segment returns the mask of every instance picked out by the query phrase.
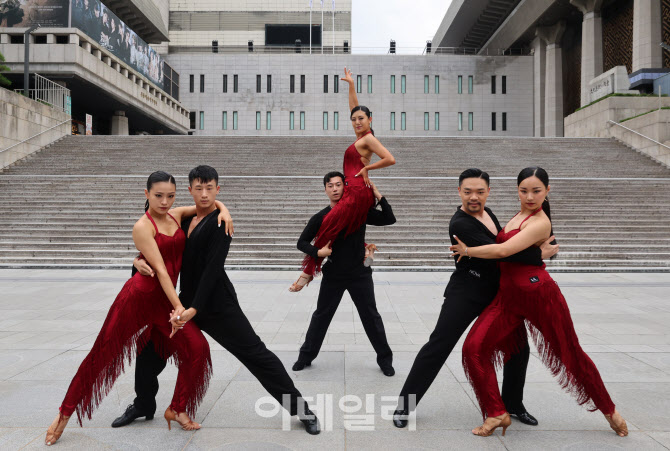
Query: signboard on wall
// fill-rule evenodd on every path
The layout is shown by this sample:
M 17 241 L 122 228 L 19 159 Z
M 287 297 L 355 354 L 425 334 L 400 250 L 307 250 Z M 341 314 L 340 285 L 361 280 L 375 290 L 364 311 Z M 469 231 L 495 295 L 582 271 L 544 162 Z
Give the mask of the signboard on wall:
M 103 47 L 137 71 L 146 77 L 156 85 L 163 89 L 163 61 L 159 54 L 154 50 L 108 8 L 98 0 L 72 0 L 72 16 L 71 21 L 72 27 L 78 28 L 96 41 Z
M 86 114 L 86 135 L 92 135 L 92 116 L 88 114 Z
M 68 27 L 70 0 L 0 0 L 0 27 L 27 27 L 33 24 L 39 23 L 41 27 Z

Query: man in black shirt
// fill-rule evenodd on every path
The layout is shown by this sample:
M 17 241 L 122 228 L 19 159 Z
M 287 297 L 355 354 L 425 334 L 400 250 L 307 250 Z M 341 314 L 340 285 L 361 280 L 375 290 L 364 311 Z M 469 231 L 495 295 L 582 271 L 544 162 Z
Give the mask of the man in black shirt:
M 493 300 L 498 289 L 500 275 L 495 261 L 475 258 L 465 258 L 458 262 L 444 293 L 444 302 L 436 326 L 429 339 L 419 352 L 399 396 L 399 403 L 393 419 L 395 426 L 401 428 L 406 427 L 408 414 L 415 408 L 430 386 L 461 336 L 467 328 Z M 470 247 L 495 243 L 496 236 L 502 228 L 492 211 L 484 206 L 490 191 L 488 174 L 478 169 L 468 169 L 460 175 L 458 189 L 462 202 L 451 219 L 449 229 L 451 241 L 455 244 L 454 234 Z M 527 412 L 522 402 L 526 371 L 529 358 L 529 348 L 526 341 L 526 346 L 505 364 L 502 395 L 507 411 L 525 424 L 538 425 L 537 420 Z M 549 244 L 555 239 L 552 235 L 540 248 L 532 247 L 503 260 L 540 266 L 543 260 L 552 256 L 558 251 L 558 245 Z
M 311 244 L 319 229 L 325 215 L 335 206 L 342 196 L 344 187 L 344 175 L 338 172 L 329 172 L 324 178 L 325 190 L 331 204 L 312 217 L 299 238 L 297 246 L 301 251 L 314 257 L 329 257 L 322 269 L 323 274 L 316 309 L 313 313 L 304 343 L 300 350 L 299 356 L 292 369 L 298 372 L 311 364 L 318 354 L 330 323 L 339 305 L 345 290 L 349 292 L 359 314 L 365 331 L 377 355 L 377 362 L 385 376 L 393 376 L 395 372 L 392 365 L 392 352 L 388 344 L 382 319 L 376 307 L 371 268 L 364 265 L 365 253 L 365 224 L 348 236 L 340 235 L 335 241 L 319 249 Z M 391 207 L 375 186 L 371 184 L 381 212 L 374 207 L 369 210 L 366 223 L 371 225 L 380 226 L 390 225 L 396 222 Z
M 278 357 L 269 350 L 254 331 L 239 304 L 234 287 L 227 275 L 224 267 L 232 238 L 217 223 L 218 211 L 214 203 L 216 195 L 219 191 L 218 174 L 211 166 L 198 166 L 189 173 L 189 189 L 196 203 L 196 216 L 184 219 L 181 225 L 187 237 L 180 276 L 180 299 L 186 311 L 173 313 L 179 316 L 179 326 L 192 318 L 198 326 L 232 354 L 254 375 L 268 392 L 293 415 L 298 415 L 307 432 L 314 435 L 320 432 L 319 420 L 309 409 Z M 159 357 L 152 345 L 146 345 L 138 357 L 135 374 L 135 389 L 137 397 L 122 416 L 114 420 L 113 427 L 125 426 L 138 417 L 152 418 L 156 409 L 155 397 L 158 391 L 158 376 L 166 366 L 166 362 Z M 141 273 L 147 275 L 152 273 L 144 260 L 135 261 Z M 284 405 L 284 397 L 288 397 L 289 405 Z

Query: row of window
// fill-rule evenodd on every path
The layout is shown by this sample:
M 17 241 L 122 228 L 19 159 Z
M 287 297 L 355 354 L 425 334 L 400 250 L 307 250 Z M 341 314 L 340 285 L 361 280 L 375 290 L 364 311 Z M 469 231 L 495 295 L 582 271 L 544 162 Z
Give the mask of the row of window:
M 467 131 L 474 131 L 474 112 L 467 112 Z M 272 111 L 265 111 L 265 130 L 271 130 L 272 118 Z M 464 129 L 464 112 L 458 112 L 457 118 L 458 130 L 461 131 Z M 332 130 L 339 130 L 339 112 L 333 112 L 332 117 L 333 119 Z M 406 112 L 400 112 L 400 130 L 406 130 L 407 125 L 406 116 Z M 440 113 L 435 111 L 434 115 L 433 126 L 434 130 L 440 130 Z M 228 111 L 222 111 L 222 130 L 228 130 Z M 232 111 L 232 130 L 238 130 L 238 111 Z M 289 130 L 295 130 L 295 111 L 289 111 Z M 305 111 L 299 111 L 299 130 L 305 130 Z M 497 131 L 497 112 L 491 112 L 491 131 Z M 501 112 L 501 131 L 507 131 L 507 112 Z M 256 111 L 256 130 L 261 130 L 262 126 L 262 111 Z M 390 112 L 390 131 L 396 130 L 396 112 Z M 323 112 L 323 130 L 329 130 L 329 112 Z M 430 112 L 424 112 L 424 130 L 430 130 Z M 204 130 L 205 111 L 199 111 L 199 130 Z M 196 129 L 196 112 L 190 112 L 190 129 Z
M 440 75 L 435 75 L 433 79 L 433 94 L 440 94 Z M 467 78 L 467 94 L 473 94 L 474 90 L 474 76 L 470 75 Z M 424 79 L 424 93 L 429 94 L 431 87 L 431 76 L 425 74 Z M 356 75 L 356 89 L 357 93 L 361 93 L 363 88 L 363 75 Z M 464 75 L 458 75 L 457 82 L 457 90 L 458 94 L 463 94 L 463 87 Z M 262 93 L 262 75 L 256 74 L 256 93 Z M 390 75 L 390 93 L 396 94 L 396 75 Z M 400 75 L 400 93 L 406 94 L 406 75 Z M 491 75 L 491 94 L 496 94 L 497 90 L 497 76 Z M 272 75 L 266 75 L 266 93 L 272 93 Z M 290 93 L 295 93 L 296 75 L 290 75 L 289 86 Z M 329 75 L 323 75 L 323 93 L 329 93 Z M 333 75 L 333 93 L 339 93 L 339 75 Z M 501 94 L 507 94 L 507 76 L 501 76 Z M 373 93 L 373 80 L 372 75 L 367 75 L 367 93 Z M 300 93 L 305 93 L 306 85 L 306 75 L 300 75 Z M 238 93 L 239 79 L 237 74 L 233 74 L 233 93 Z M 199 92 L 205 93 L 205 75 L 200 73 L 200 79 Z M 228 93 L 228 75 L 223 73 L 223 93 Z M 190 80 L 189 89 L 192 94 L 195 89 L 195 75 L 191 74 L 189 80 Z

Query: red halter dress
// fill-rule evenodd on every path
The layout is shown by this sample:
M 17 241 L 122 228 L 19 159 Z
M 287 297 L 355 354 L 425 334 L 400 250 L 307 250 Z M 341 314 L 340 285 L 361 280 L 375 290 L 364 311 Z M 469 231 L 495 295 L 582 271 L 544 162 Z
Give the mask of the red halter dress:
M 361 227 L 366 221 L 368 212 L 374 204 L 374 197 L 373 190 L 365 185 L 364 177 L 354 177 L 364 166 L 361 160 L 361 156 L 353 142 L 346 150 L 344 156 L 343 172 L 345 176 L 345 187 L 342 197 L 334 207 L 324 217 L 322 223 L 314 241 L 316 247 L 321 248 L 329 242 L 333 243 L 340 233 L 344 231 L 346 237 Z M 319 274 L 323 258 L 315 259 L 308 255 L 303 259 L 302 269 L 305 273 L 310 275 Z
M 500 262 L 501 277 L 499 290 L 493 301 L 482 313 L 472 327 L 463 346 L 463 366 L 467 377 L 474 389 L 484 418 L 501 415 L 507 412 L 498 387 L 495 368 L 500 368 L 526 341 L 526 328 L 522 327 L 525 320 L 543 362 L 558 379 L 561 386 L 576 397 L 580 405 L 586 404 L 590 410 L 599 410 L 604 414 L 613 414 L 615 407 L 593 362 L 580 346 L 566 302 L 558 286 L 545 269 L 545 264 L 540 267 L 516 263 Z M 519 233 L 523 222 L 541 210 L 540 208 L 526 218 L 517 229 L 506 232 L 504 228 L 497 236 L 496 243 L 503 243 Z
M 192 419 L 207 390 L 212 371 L 209 345 L 199 328 L 191 320 L 170 339 L 171 326 L 168 321 L 172 306 L 160 284 L 158 277 L 145 276 L 137 273 L 127 281 L 111 306 L 103 325 L 90 351 L 81 364 L 69 387 L 60 409 L 61 415 L 70 416 L 76 411 L 79 424 L 84 416 L 90 419 L 92 413 L 109 391 L 124 369 L 151 338 L 159 354 L 166 359 L 172 357 L 179 369 L 171 406 L 178 413 L 187 412 Z M 182 258 L 186 237 L 180 226 L 172 237 L 160 233 L 152 217 L 146 212 L 156 231 L 155 239 L 172 282 L 175 286 L 181 269 Z

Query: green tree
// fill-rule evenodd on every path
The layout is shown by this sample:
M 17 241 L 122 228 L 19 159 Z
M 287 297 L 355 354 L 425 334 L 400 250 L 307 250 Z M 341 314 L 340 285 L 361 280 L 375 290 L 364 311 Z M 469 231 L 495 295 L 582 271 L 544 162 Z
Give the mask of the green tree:
M 9 67 L 8 67 L 3 64 L 5 60 L 4 56 L 0 53 L 0 86 L 7 86 L 11 85 L 11 82 L 7 78 L 2 75 L 2 72 L 9 71 Z

